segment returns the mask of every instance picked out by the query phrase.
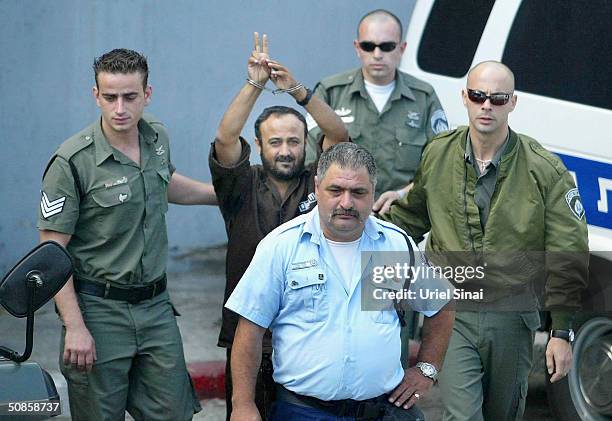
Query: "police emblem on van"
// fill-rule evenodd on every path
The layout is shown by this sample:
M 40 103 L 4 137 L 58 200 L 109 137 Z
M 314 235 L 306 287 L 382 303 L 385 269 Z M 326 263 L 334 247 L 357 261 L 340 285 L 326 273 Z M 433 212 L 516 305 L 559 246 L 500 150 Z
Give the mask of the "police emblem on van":
M 575 188 L 568 191 L 565 196 L 566 201 L 570 209 L 575 216 L 580 220 L 584 217 L 585 212 L 581 200 L 578 189 Z

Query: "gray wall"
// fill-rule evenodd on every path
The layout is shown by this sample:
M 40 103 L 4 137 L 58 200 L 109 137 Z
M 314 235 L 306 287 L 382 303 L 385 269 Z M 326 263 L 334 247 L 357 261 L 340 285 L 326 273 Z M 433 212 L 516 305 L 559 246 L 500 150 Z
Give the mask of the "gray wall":
M 352 47 L 357 20 L 368 11 L 382 6 L 397 14 L 406 26 L 414 4 L 413 0 L 374 1 L 334 0 L 304 2 L 273 0 L 248 1 L 228 0 L 220 1 L 72 0 L 0 0 L 0 148 L 3 158 L 0 167 L 0 269 L 2 273 L 38 241 L 36 222 L 41 175 L 48 158 L 62 141 L 94 120 L 98 114 L 91 92 L 93 81 L 91 66 L 94 57 L 114 48 L 125 47 L 143 52 L 149 59 L 150 83 L 153 87 L 153 101 L 147 110 L 164 121 L 171 135 L 173 162 L 181 173 L 203 180 L 211 180 L 206 158 L 217 124 L 228 104 L 245 80 L 247 58 L 252 48 L 252 31 L 268 33 L 271 56 L 289 67 L 298 80 L 312 87 L 320 77 L 359 65 Z M 167 217 L 171 252 L 171 266 L 181 256 L 199 247 L 224 243 L 226 239 L 222 218 L 216 207 L 171 207 Z M 266 106 L 278 103 L 292 106 L 288 97 L 263 94 L 253 113 L 257 114 Z M 253 137 L 253 117 L 247 124 L 243 134 L 251 141 Z

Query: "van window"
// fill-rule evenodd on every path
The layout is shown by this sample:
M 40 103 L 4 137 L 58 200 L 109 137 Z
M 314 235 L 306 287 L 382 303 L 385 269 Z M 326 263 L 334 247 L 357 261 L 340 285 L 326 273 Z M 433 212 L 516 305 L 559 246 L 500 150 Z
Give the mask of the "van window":
M 502 61 L 514 71 L 516 79 L 516 89 L 527 92 L 603 108 L 612 109 L 612 32 L 610 28 L 610 16 L 612 16 L 612 3 L 608 0 L 577 0 L 556 2 L 535 0 L 525 0 L 520 7 L 512 26 L 505 49 Z
M 437 0 L 432 7 L 418 50 L 417 57 L 418 64 L 421 69 L 428 72 L 458 78 L 463 77 L 469 69 L 482 34 L 495 0 Z

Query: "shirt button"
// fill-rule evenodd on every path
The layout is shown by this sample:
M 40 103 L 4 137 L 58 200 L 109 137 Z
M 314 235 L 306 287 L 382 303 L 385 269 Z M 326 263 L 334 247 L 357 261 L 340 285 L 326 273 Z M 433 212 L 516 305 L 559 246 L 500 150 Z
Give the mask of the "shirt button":
M 86 136 L 85 139 L 85 140 L 89 140 L 92 138 L 90 136 Z
M 398 145 L 401 146 L 403 145 L 403 142 L 398 142 Z
M 344 357 L 344 362 L 347 362 L 351 359 L 347 356 Z

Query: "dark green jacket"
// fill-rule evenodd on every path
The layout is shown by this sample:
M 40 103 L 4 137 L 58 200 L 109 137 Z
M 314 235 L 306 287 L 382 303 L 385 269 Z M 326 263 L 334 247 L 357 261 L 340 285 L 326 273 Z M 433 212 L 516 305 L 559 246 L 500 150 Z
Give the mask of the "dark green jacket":
M 424 151 L 422 162 L 414 181 L 414 187 L 405 198 L 392 206 L 388 219 L 403 228 L 412 236 L 419 237 L 430 231 L 427 243 L 427 253 L 462 251 L 478 255 L 481 263 L 490 262 L 485 280 L 485 301 L 495 300 L 508 295 L 521 293 L 541 276 L 545 279 L 546 307 L 550 309 L 560 308 L 573 309 L 579 307 L 581 289 L 586 285 L 588 262 L 587 226 L 582 206 L 574 180 L 559 158 L 546 150 L 536 140 L 511 131 L 508 145 L 501 159 L 495 190 L 491 200 L 490 212 L 485 228 L 481 227 L 478 207 L 474 201 L 474 190 L 477 177 L 475 169 L 465 161 L 465 147 L 468 127 L 460 127 L 435 138 Z M 465 286 L 474 281 L 466 280 Z M 544 268 L 543 257 L 547 260 Z

